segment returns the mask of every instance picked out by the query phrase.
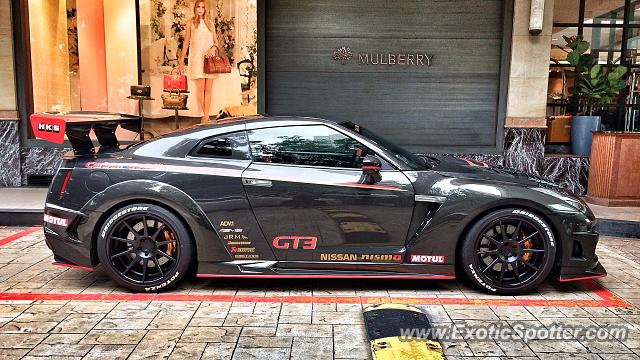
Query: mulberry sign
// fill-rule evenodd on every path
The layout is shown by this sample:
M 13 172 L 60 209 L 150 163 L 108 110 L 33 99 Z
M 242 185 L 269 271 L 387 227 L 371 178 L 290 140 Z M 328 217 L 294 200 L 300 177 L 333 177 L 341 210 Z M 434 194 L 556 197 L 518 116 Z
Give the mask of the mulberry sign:
M 339 61 L 344 65 L 353 60 L 357 60 L 358 65 L 365 65 L 374 66 L 378 65 L 387 66 L 431 66 L 433 61 L 434 55 L 417 52 L 413 53 L 358 53 L 356 57 L 349 47 L 345 46 L 335 49 L 332 59 Z

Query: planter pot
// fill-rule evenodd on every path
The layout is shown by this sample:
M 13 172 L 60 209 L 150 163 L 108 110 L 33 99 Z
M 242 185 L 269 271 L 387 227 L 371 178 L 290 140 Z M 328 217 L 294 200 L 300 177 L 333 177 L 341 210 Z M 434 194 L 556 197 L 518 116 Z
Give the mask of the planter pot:
M 592 133 L 599 130 L 600 124 L 600 116 L 574 116 L 572 120 L 571 131 L 571 149 L 574 154 L 580 156 L 590 156 L 591 152 L 592 138 Z

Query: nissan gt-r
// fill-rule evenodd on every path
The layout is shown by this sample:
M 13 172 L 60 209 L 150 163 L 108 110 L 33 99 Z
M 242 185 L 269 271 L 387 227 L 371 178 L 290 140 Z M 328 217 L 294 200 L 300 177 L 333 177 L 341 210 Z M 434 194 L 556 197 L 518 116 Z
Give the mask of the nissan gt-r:
M 470 159 L 442 156 L 417 156 L 357 124 L 298 117 L 261 117 L 239 118 L 217 125 L 200 125 L 122 147 L 114 135 L 118 125 L 125 127 L 133 119 L 117 118 L 67 122 L 65 131 L 75 151 L 66 155 L 49 189 L 44 216 L 45 239 L 58 264 L 93 269 L 99 265 L 119 285 L 137 292 L 154 292 L 168 289 L 193 270 L 198 277 L 325 278 L 453 279 L 463 275 L 484 291 L 497 294 L 517 294 L 534 288 L 551 275 L 563 282 L 607 275 L 595 254 L 598 236 L 594 214 L 580 198 L 541 178 Z M 95 150 L 88 134 L 93 129 L 101 145 Z

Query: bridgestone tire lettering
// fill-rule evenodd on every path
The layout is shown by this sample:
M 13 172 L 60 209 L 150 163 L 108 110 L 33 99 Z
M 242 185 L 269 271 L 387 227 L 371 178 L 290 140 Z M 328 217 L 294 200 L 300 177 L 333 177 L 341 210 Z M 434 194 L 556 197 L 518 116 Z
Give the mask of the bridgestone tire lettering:
M 139 211 L 147 211 L 149 207 L 145 207 L 135 206 L 133 207 L 127 208 L 122 210 L 118 212 L 114 215 L 106 222 L 100 235 L 103 238 L 105 238 L 107 232 L 116 220 L 125 215 L 132 212 Z
M 513 214 L 517 214 L 525 216 L 530 218 L 539 224 L 544 230 L 549 238 L 551 247 L 555 247 L 555 242 L 553 234 L 551 230 L 547 224 L 539 217 L 532 213 L 526 211 L 515 209 L 517 210 L 513 210 Z

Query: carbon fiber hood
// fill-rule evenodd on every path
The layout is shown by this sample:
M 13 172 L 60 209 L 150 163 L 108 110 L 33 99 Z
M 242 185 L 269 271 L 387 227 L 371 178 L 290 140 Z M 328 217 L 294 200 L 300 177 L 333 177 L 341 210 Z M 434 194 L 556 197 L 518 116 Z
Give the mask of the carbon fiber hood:
M 547 188 L 566 193 L 568 192 L 558 185 L 539 176 L 500 166 L 491 165 L 484 162 L 458 157 L 445 156 L 429 156 L 428 158 L 435 163 L 432 170 L 443 176 L 488 181 L 516 184 L 528 187 L 532 187 Z

